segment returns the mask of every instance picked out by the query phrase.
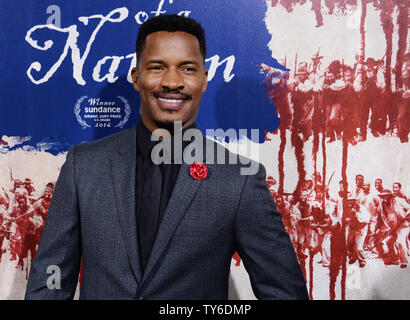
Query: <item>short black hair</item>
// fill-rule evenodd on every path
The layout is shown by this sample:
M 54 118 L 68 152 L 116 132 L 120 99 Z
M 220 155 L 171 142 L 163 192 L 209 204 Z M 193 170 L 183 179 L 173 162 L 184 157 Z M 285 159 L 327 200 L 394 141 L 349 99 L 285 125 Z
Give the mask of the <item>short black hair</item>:
M 137 61 L 138 61 L 144 48 L 145 44 L 146 37 L 150 34 L 156 32 L 162 31 L 175 32 L 180 31 L 188 33 L 194 35 L 198 40 L 201 54 L 205 61 L 206 53 L 206 47 L 205 32 L 200 23 L 193 19 L 187 17 L 174 14 L 162 15 L 153 17 L 149 19 L 142 24 L 139 29 L 137 38 L 136 47 Z

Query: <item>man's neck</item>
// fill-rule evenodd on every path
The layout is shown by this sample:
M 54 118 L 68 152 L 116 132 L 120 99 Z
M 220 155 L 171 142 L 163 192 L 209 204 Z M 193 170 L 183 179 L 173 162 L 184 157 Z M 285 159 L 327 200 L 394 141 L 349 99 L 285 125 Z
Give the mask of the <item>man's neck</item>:
M 152 123 L 147 123 L 149 122 L 145 121 L 143 117 L 141 117 L 141 121 L 146 128 L 153 134 L 154 134 L 162 139 L 162 137 L 165 137 L 170 135 L 172 136 L 181 131 L 192 126 L 194 124 L 195 120 L 190 120 L 184 123 L 181 121 L 170 122 L 169 126 L 162 126 L 162 127 Z

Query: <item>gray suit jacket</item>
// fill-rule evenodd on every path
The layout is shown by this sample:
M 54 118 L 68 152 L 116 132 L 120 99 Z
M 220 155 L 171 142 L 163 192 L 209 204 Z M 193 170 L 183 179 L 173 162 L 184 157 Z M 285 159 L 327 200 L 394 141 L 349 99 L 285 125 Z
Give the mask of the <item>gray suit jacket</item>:
M 145 272 L 141 272 L 139 257 L 135 207 L 136 133 L 135 127 L 99 140 L 71 147 L 58 179 L 37 254 L 30 271 L 25 299 L 73 299 L 82 263 L 80 299 L 227 299 L 229 273 L 232 255 L 237 249 L 250 276 L 253 291 L 258 299 L 308 299 L 304 279 L 289 237 L 285 231 L 279 214 L 265 182 L 265 169 L 261 164 L 256 175 L 240 175 L 240 164 L 207 164 L 208 176 L 202 180 L 195 180 L 189 175 L 189 164 L 182 164 L 170 199 L 157 234 Z M 59 266 L 61 273 L 61 289 L 49 289 L 46 282 L 59 275 L 48 266 Z M 223 148 L 226 156 L 229 152 L 219 145 L 212 142 L 218 148 Z

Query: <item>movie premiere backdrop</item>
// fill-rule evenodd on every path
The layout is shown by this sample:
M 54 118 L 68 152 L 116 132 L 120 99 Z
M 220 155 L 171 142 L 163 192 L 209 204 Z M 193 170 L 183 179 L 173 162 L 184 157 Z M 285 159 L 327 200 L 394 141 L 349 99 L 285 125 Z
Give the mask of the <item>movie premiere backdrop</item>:
M 234 151 L 263 162 L 267 170 L 267 184 L 281 213 L 303 271 L 311 299 L 410 299 L 409 237 L 410 164 L 409 133 L 410 62 L 409 43 L 409 2 L 405 0 L 220 0 L 40 1 L 3 1 L 0 13 L 2 26 L 0 35 L 0 299 L 23 299 L 28 274 L 42 231 L 57 177 L 70 145 L 93 140 L 133 126 L 139 118 L 139 99 L 131 84 L 130 69 L 136 64 L 135 43 L 138 27 L 149 17 L 167 13 L 174 13 L 195 18 L 204 25 L 208 46 L 206 65 L 209 71 L 209 87 L 202 101 L 197 122 L 201 130 L 222 128 L 214 138 Z M 230 299 L 254 299 L 247 273 L 239 256 L 234 254 L 230 274 Z M 236 133 L 228 140 L 224 135 L 230 128 Z M 258 129 L 259 135 L 252 135 L 251 129 Z

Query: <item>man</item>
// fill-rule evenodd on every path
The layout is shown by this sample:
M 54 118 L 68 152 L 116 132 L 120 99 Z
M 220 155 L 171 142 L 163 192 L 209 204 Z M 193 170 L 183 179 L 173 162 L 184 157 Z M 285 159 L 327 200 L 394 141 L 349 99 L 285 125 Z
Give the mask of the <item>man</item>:
M 309 195 L 307 191 L 302 191 L 300 196 L 300 200 L 295 205 L 292 209 L 291 213 L 291 217 L 296 223 L 297 238 L 296 241 L 297 245 L 296 246 L 297 255 L 305 278 L 306 280 L 306 260 L 308 256 L 310 250 L 313 249 L 312 242 L 313 244 L 314 233 L 311 224 L 313 217 L 311 213 L 311 208 L 309 202 Z
M 361 103 L 359 104 L 360 116 L 360 133 L 363 140 L 367 140 L 367 126 L 368 126 L 370 110 L 371 110 L 371 119 L 370 126 L 373 130 L 373 134 L 377 135 L 377 123 L 379 119 L 380 109 L 380 100 L 382 89 L 378 86 L 380 85 L 377 80 L 378 71 L 381 66 L 380 61 L 377 61 L 369 56 L 364 64 L 365 72 L 363 72 L 363 89 L 360 95 Z
M 358 112 L 357 108 L 358 102 L 358 91 L 360 90 L 358 82 L 359 82 L 359 78 L 355 78 L 355 71 L 352 67 L 344 65 L 342 69 L 343 69 L 343 74 L 344 86 L 340 93 L 341 112 L 343 119 L 343 127 L 344 133 L 351 144 L 355 145 L 358 142 L 354 139 L 357 137 L 357 128 L 359 127 L 358 120 Z
M 24 188 L 27 190 L 29 198 L 30 197 L 32 197 L 35 191 L 35 187 L 34 189 L 32 181 L 30 178 L 26 178 L 23 183 Z
M 328 67 L 325 73 L 325 77 L 323 85 L 323 99 L 322 99 L 325 112 L 326 134 L 329 138 L 328 142 L 332 142 L 336 140 L 336 138 L 341 141 L 343 125 L 343 121 L 340 100 L 340 92 L 343 87 L 342 80 L 340 75 L 341 71 L 341 64 L 338 60 L 334 60 Z
M 332 234 L 335 227 L 338 222 L 336 215 L 336 203 L 332 199 L 324 194 L 324 188 L 320 185 L 315 186 L 316 198 L 312 205 L 312 213 L 314 220 L 314 226 L 317 232 L 319 239 L 318 250 L 320 251 L 322 258 L 321 262 L 324 267 L 330 267 L 331 255 L 331 246 Z M 325 206 L 323 211 L 323 199 L 325 196 Z
M 276 181 L 272 176 L 268 176 L 267 179 L 267 185 L 270 192 L 273 198 L 275 199 L 277 195 L 275 188 L 277 182 Z
M 193 128 L 203 92 L 207 86 L 207 71 L 204 64 L 206 51 L 204 32 L 201 26 L 193 20 L 185 17 L 164 15 L 150 19 L 140 27 L 137 42 L 137 67 L 132 70 L 133 84 L 141 99 L 140 122 L 134 127 L 101 140 L 71 147 L 55 189 L 38 251 L 30 273 L 26 295 L 27 299 L 72 299 L 76 287 L 81 257 L 82 265 L 80 299 L 228 299 L 228 278 L 232 255 L 237 250 L 249 273 L 255 296 L 261 299 L 307 299 L 306 286 L 291 243 L 286 233 L 265 180 L 266 174 L 262 165 L 256 175 L 241 175 L 240 165 L 216 164 L 213 159 L 197 159 L 195 163 L 179 162 L 181 155 L 174 149 L 169 150 L 173 160 L 171 164 L 163 163 L 159 165 L 153 161 L 154 150 L 169 138 L 164 133 L 162 142 L 158 143 L 158 129 L 172 130 L 176 123 L 182 123 L 182 133 Z M 61 290 L 47 289 L 47 269 L 49 265 L 59 266 L 61 273 Z M 222 150 L 227 158 L 230 153 L 217 144 L 206 140 L 208 148 Z M 174 131 L 171 140 L 176 142 L 181 130 Z M 202 145 L 204 138 L 200 135 L 200 142 L 194 141 L 193 145 Z M 184 159 L 188 152 L 185 148 Z
M 288 83 L 290 75 L 288 71 L 280 72 L 276 69 L 267 65 L 262 63 L 261 66 L 261 71 L 266 75 L 266 79 L 265 84 L 268 89 L 268 93 L 275 103 L 275 108 L 279 114 L 280 122 L 280 129 L 285 130 L 291 128 L 292 116 L 292 109 L 289 103 L 289 96 Z M 282 61 L 281 63 L 286 66 L 286 61 Z
M 304 142 L 307 141 L 312 134 L 312 122 L 314 101 L 313 88 L 313 82 L 309 79 L 310 74 L 308 70 L 307 63 L 303 62 L 299 64 L 296 75 L 296 79 L 288 84 L 289 87 L 292 91 L 291 98 L 293 105 L 292 133 L 298 134 L 302 134 Z
M 277 209 L 282 215 L 282 221 L 284 226 L 287 233 L 291 236 L 292 230 L 290 213 L 284 200 L 284 195 L 278 195 L 274 198 L 276 205 Z
M 382 223 L 379 233 L 380 235 L 378 241 L 378 248 L 380 252 L 380 256 L 383 258 L 385 265 L 398 265 L 401 263 L 400 258 L 400 252 L 398 252 L 396 243 L 397 235 L 397 231 L 400 226 L 402 226 L 401 222 L 404 221 L 404 228 L 406 225 L 404 218 L 407 211 L 405 207 L 403 207 L 402 214 L 398 214 L 397 210 L 398 208 L 397 204 L 401 205 L 407 202 L 397 203 L 391 190 L 385 189 L 380 195 L 381 200 L 379 209 Z M 408 262 L 402 259 L 402 262 Z
M 294 248 L 298 251 L 299 243 L 299 234 L 298 236 L 299 229 L 298 225 L 301 217 L 301 213 L 299 209 L 299 202 L 295 201 L 295 197 L 294 196 L 290 194 L 287 199 L 288 206 L 287 206 L 289 213 L 290 226 L 291 226 L 289 235 Z
M 366 203 L 367 195 L 363 192 L 359 198 L 352 198 L 350 202 L 350 213 L 349 218 L 348 233 L 347 244 L 348 250 L 349 264 L 353 264 L 357 259 L 359 262 L 359 267 L 362 268 L 366 265 L 366 259 L 364 251 L 364 244 L 367 234 L 368 230 L 368 226 L 370 219 L 370 214 L 367 209 Z
M 338 230 L 334 231 L 339 235 L 335 236 L 340 239 L 346 238 L 347 253 L 349 260 L 349 264 L 354 264 L 358 259 L 359 263 L 359 267 L 364 267 L 366 263 L 364 252 L 364 243 L 367 233 L 367 226 L 369 222 L 370 216 L 365 210 L 361 211 L 359 198 L 361 197 L 364 192 L 362 190 L 364 182 L 362 175 L 357 175 L 355 179 L 356 183 L 356 190 L 352 193 L 345 189 L 343 180 L 339 180 L 339 187 L 338 198 L 336 201 L 336 216 L 335 223 L 343 228 L 341 230 L 343 234 L 338 234 Z M 345 208 L 344 204 L 345 197 L 347 201 Z M 347 224 L 344 226 L 344 222 Z
M 370 183 L 363 181 L 362 192 L 358 199 L 359 210 L 357 213 L 357 218 L 361 221 L 363 226 L 362 233 L 366 233 L 365 238 L 360 237 L 360 241 L 359 246 L 361 250 L 362 246 L 365 250 L 371 250 L 374 246 L 374 238 L 375 238 L 378 215 L 379 199 L 371 192 L 370 187 Z M 364 241 L 362 245 L 361 241 Z
M 315 191 L 315 187 L 314 178 L 309 176 L 304 181 L 302 188 L 302 192 L 305 191 L 306 191 L 307 195 L 307 201 L 310 203 L 314 201 L 316 197 Z
M 0 261 L 1 263 L 2 256 L 5 251 L 3 248 L 3 243 L 5 238 L 6 239 L 8 235 L 8 230 L 6 230 L 4 225 L 5 221 L 5 217 L 7 216 L 7 212 L 9 207 L 9 198 L 6 191 L 2 187 L 0 190 Z
M 396 94 L 397 104 L 397 118 L 396 122 L 397 126 L 397 133 L 402 143 L 408 142 L 409 129 L 410 125 L 410 114 L 409 110 L 410 100 L 410 53 L 406 53 L 405 57 L 401 72 L 402 76 L 402 83 L 399 87 Z
M 394 182 L 393 185 L 392 192 L 393 190 L 393 195 L 398 198 L 404 199 L 407 203 L 410 203 L 410 199 L 402 192 L 402 186 L 400 182 Z
M 371 193 L 370 183 L 366 182 L 367 183 L 363 183 L 363 192 L 359 200 L 360 212 L 363 213 L 369 212 L 367 213 L 370 215 L 367 234 L 364 245 L 364 249 L 368 251 L 373 250 L 375 251 L 374 244 L 375 239 L 377 230 L 377 226 L 379 218 L 379 212 L 380 200 L 379 196 L 372 192 Z
M 35 256 L 37 251 L 36 248 L 40 240 L 41 235 L 44 227 L 44 222 L 46 218 L 51 201 L 54 186 L 52 183 L 48 183 L 44 191 L 44 194 L 38 200 L 33 203 L 33 207 L 34 213 L 32 219 L 35 226 L 39 224 L 34 222 L 40 222 L 39 226 L 33 229 L 30 237 L 32 237 L 32 249 L 31 247 L 32 260 Z
M 15 196 L 14 201 L 9 211 L 6 224 L 6 229 L 10 230 L 10 245 L 11 259 L 12 261 L 17 260 L 17 266 L 23 270 L 24 266 L 24 260 L 28 255 L 30 248 L 28 240 L 29 240 L 32 230 L 31 226 L 32 222 L 29 219 L 32 212 L 32 207 L 29 200 L 28 191 L 24 188 L 17 188 L 15 191 Z
M 379 194 L 383 192 L 384 190 L 383 183 L 382 179 L 378 178 L 376 179 L 375 180 L 375 188 L 376 190 Z
M 395 182 L 393 185 L 393 198 L 392 200 L 394 209 L 397 215 L 397 226 L 395 231 L 396 237 L 395 247 L 398 253 L 400 261 L 400 268 L 406 268 L 408 263 L 407 255 L 408 249 L 408 239 L 410 232 L 410 209 L 409 200 L 401 191 L 401 183 Z
M 364 176 L 361 174 L 357 174 L 355 177 L 355 181 L 356 187 L 353 193 L 353 197 L 357 198 L 361 196 L 362 196 L 363 192 Z

